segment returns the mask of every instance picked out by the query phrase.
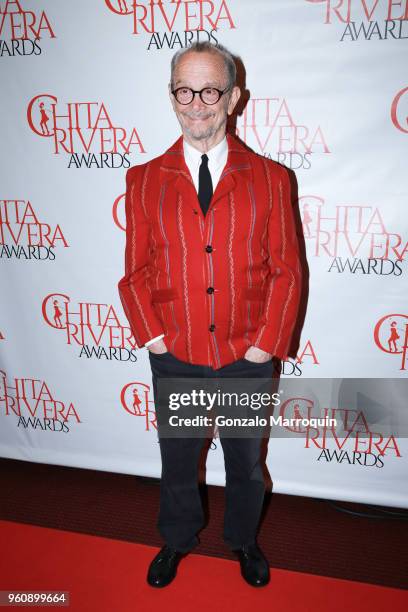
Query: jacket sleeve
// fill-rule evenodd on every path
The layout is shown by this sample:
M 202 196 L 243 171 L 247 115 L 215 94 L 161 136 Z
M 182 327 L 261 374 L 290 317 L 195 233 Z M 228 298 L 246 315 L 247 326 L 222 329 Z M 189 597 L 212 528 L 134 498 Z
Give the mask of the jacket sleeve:
M 149 276 L 151 272 L 149 257 L 150 257 L 150 225 L 146 210 L 144 198 L 147 176 L 149 167 L 145 164 L 128 169 L 126 176 L 126 191 L 125 200 L 126 222 L 125 272 L 118 284 L 118 289 L 121 301 L 133 335 L 139 348 L 145 345 L 148 340 L 165 333 L 161 324 L 152 306 L 151 295 L 147 282 Z
M 301 292 L 301 268 L 299 254 L 299 249 L 291 198 L 291 191 L 288 173 L 284 166 L 279 166 L 279 172 L 273 188 L 273 200 L 267 228 L 269 259 L 269 274 L 266 281 L 266 289 L 264 305 L 258 328 L 253 337 L 253 345 L 283 360 L 287 358 L 293 331 L 296 322 Z

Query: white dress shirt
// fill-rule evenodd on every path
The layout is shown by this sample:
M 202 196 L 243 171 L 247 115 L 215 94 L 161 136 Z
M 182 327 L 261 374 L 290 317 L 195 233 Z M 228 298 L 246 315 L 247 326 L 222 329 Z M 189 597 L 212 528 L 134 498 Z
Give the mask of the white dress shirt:
M 222 172 L 226 164 L 228 155 L 228 145 L 226 135 L 224 138 L 216 145 L 206 152 L 208 159 L 208 167 L 211 175 L 213 190 L 214 193 Z M 199 169 L 201 162 L 201 156 L 204 154 L 191 145 L 183 138 L 183 148 L 185 161 L 191 175 L 197 192 L 198 194 Z M 164 337 L 164 334 L 161 335 L 147 341 L 144 346 L 148 346 L 154 342 Z
M 211 176 L 213 188 L 213 192 L 215 192 L 216 187 L 227 160 L 228 152 L 228 146 L 226 136 L 216 145 L 208 151 L 206 153 L 208 157 L 208 166 Z M 193 180 L 197 192 L 198 194 L 199 168 L 201 164 L 201 156 L 204 154 L 191 145 L 184 139 L 183 140 L 184 158 Z

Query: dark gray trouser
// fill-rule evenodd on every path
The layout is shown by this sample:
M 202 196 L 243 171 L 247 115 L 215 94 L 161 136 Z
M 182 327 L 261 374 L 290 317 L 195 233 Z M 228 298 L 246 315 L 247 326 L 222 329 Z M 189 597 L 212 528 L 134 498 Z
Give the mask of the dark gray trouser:
M 160 506 L 157 526 L 165 543 L 182 552 L 187 552 L 193 549 L 199 542 L 196 534 L 204 527 L 204 517 L 198 484 L 198 471 L 200 454 L 206 438 L 164 438 L 159 435 L 162 469 L 160 489 Z M 262 437 L 252 438 L 232 438 L 220 437 L 223 450 L 226 479 L 224 526 L 223 539 L 232 550 L 239 548 L 243 545 L 255 542 L 265 491 L 264 479 L 260 459 Z M 190 378 L 213 377 L 272 378 L 274 365 L 272 360 L 262 364 L 257 364 L 240 359 L 222 368 L 215 370 L 209 366 L 193 365 L 179 360 L 170 352 L 155 355 L 149 351 L 155 403 L 157 410 L 157 379 L 161 377 L 181 377 Z

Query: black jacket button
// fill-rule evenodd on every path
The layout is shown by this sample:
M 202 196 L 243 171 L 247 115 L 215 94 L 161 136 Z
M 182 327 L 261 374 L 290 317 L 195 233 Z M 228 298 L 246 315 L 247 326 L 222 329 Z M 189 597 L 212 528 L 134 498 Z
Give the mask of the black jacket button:
M 207 253 L 211 253 L 213 251 L 213 247 L 211 245 L 207 245 L 205 249 Z
M 207 293 L 210 294 L 214 293 L 214 288 L 212 287 L 208 287 L 207 289 Z
M 209 331 L 211 331 L 211 332 L 215 331 L 215 326 L 213 323 L 211 326 L 210 324 Z

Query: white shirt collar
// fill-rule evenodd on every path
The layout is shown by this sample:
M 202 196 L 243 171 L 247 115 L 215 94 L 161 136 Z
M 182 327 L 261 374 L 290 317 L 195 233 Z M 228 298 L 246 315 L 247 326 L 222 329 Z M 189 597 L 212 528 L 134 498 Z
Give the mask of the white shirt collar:
M 224 138 L 207 152 L 209 168 L 217 169 L 221 164 L 224 168 L 228 151 L 228 145 L 226 135 Z M 192 166 L 198 169 L 198 168 L 201 163 L 201 156 L 204 154 L 191 145 L 183 138 L 183 145 L 184 155 L 187 165 Z

